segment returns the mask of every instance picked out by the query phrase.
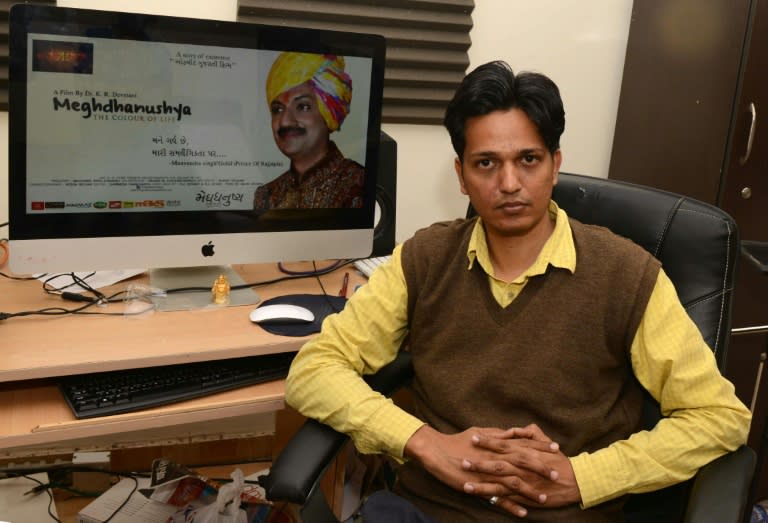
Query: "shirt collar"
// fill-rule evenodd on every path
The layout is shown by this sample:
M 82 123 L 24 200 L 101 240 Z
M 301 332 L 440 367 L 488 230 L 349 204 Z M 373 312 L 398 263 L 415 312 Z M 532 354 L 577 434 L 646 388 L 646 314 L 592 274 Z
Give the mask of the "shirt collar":
M 532 276 L 543 274 L 549 265 L 567 270 L 573 273 L 576 267 L 576 253 L 567 213 L 552 200 L 549 205 L 548 212 L 555 220 L 555 227 L 553 232 L 546 242 L 536 260 L 516 281 L 523 281 Z M 479 216 L 470 237 L 467 253 L 468 261 L 468 269 L 472 268 L 475 262 L 479 263 L 482 269 L 490 276 L 494 276 L 494 271 L 490 259 L 487 242 L 482 220 Z

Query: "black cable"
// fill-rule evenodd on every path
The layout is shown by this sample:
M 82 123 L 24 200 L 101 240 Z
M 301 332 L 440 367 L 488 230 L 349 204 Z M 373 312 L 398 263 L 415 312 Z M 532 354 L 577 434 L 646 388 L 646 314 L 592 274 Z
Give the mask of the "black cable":
M 277 265 L 280 271 L 286 274 L 294 276 L 311 276 L 327 274 L 346 264 L 351 263 L 351 260 L 337 260 L 328 266 L 321 269 L 317 269 L 315 261 L 313 259 L 313 271 L 295 271 L 288 269 L 279 261 Z
M 125 294 L 126 291 L 120 291 L 110 296 L 105 296 L 104 300 L 95 300 L 84 303 L 82 306 L 72 309 L 67 309 L 63 307 L 49 307 L 32 311 L 24 311 L 12 313 L 0 312 L 0 320 L 4 320 L 15 317 L 19 317 L 35 315 L 52 316 L 59 316 L 71 314 L 90 315 L 123 316 L 130 315 L 130 316 L 142 314 L 150 310 L 154 309 L 154 305 L 148 305 L 147 309 L 133 312 L 107 312 L 103 311 L 97 312 L 91 312 L 86 310 L 101 303 L 113 303 L 115 297 Z
M 138 477 L 148 477 L 148 474 L 136 473 L 114 473 L 106 470 L 90 467 L 66 465 L 60 468 L 71 472 L 76 471 L 84 471 L 99 472 L 111 475 L 115 475 L 119 478 L 131 478 L 134 482 L 134 487 L 124 501 L 114 510 L 110 516 L 105 519 L 103 523 L 107 523 L 115 517 L 127 504 L 138 489 Z M 20 469 L 17 471 L 4 471 L 1 468 L 2 473 L 9 477 L 22 477 L 34 481 L 38 485 L 26 493 L 36 495 L 41 491 L 45 490 L 49 497 L 48 514 L 56 521 L 61 523 L 59 519 L 53 514 L 51 509 L 54 499 L 52 492 L 52 488 L 59 488 L 65 490 L 74 491 L 73 489 L 61 486 L 53 482 L 46 484 L 27 474 L 30 473 Z
M 285 273 L 291 275 L 295 278 L 313 277 L 316 278 L 326 302 L 333 312 L 337 313 L 341 311 L 329 298 L 329 295 L 324 286 L 320 278 L 321 275 L 327 274 L 347 265 L 354 263 L 355 259 L 350 260 L 338 260 L 326 267 L 319 269 L 317 268 L 316 261 L 312 260 L 313 270 L 311 271 L 292 271 L 284 267 L 282 263 L 278 263 L 278 268 Z
M 311 273 L 316 279 L 319 285 L 324 296 L 328 296 L 328 294 L 320 278 L 320 273 L 319 273 L 316 268 L 315 271 Z M 316 267 L 314 260 L 313 263 L 313 267 Z M 330 304 L 330 301 L 327 302 Z
M 37 466 L 5 468 L 0 468 L 0 480 L 3 479 L 3 475 L 10 476 L 15 476 L 26 475 L 43 472 L 53 472 L 57 471 L 72 472 L 98 472 L 115 475 L 122 475 L 126 477 L 134 476 L 137 477 L 150 477 L 150 473 L 134 472 L 124 472 L 114 473 L 101 468 L 85 465 L 74 465 L 71 463 L 62 463 L 58 464 L 46 464 Z
M 314 275 L 316 278 L 326 302 L 330 306 L 331 310 L 337 313 L 341 311 L 341 309 L 337 308 L 329 298 L 329 295 L 326 290 L 319 276 L 322 274 L 317 271 L 315 271 Z M 313 260 L 313 267 L 315 266 L 315 262 Z M 343 266 L 342 264 L 338 266 Z M 349 263 L 351 262 L 346 262 Z
M 50 517 L 56 522 L 61 523 L 61 521 L 52 511 L 54 500 L 53 494 L 48 486 L 38 479 L 25 474 L 19 473 L 7 473 L 13 476 L 18 477 L 22 477 L 31 481 L 35 482 L 38 486 L 33 488 L 32 490 L 27 493 L 37 494 L 40 490 L 45 490 L 45 491 L 49 497 L 49 501 L 47 510 Z
M 43 281 L 43 288 L 46 293 L 51 294 L 60 294 L 66 292 L 66 290 L 76 286 L 85 291 L 93 294 L 97 301 L 106 301 L 105 295 L 90 285 L 86 280 L 96 274 L 94 271 L 82 277 L 73 272 L 69 273 L 61 273 L 52 275 Z M 72 282 L 60 287 L 52 285 L 51 282 L 63 277 L 67 277 L 71 278 Z M 80 299 L 72 301 L 92 301 L 87 299 Z
M 134 475 L 129 476 L 134 482 L 134 486 L 133 488 L 126 498 L 115 510 L 109 517 L 105 519 L 103 523 L 106 523 L 112 520 L 122 509 L 130 500 L 135 492 L 137 491 L 138 487 L 138 481 Z M 122 475 L 118 475 L 119 478 Z
M 63 307 L 50 307 L 33 311 L 25 311 L 10 313 L 0 311 L 0 321 L 15 317 L 35 315 L 60 316 L 69 314 L 114 316 L 139 315 L 154 309 L 154 305 L 150 304 L 144 310 L 133 312 L 95 312 L 86 310 L 96 305 L 114 303 L 116 297 L 128 292 L 124 290 L 109 296 L 104 295 L 98 291 L 98 298 L 92 298 L 63 290 L 76 284 L 91 287 L 82 279 L 73 274 L 71 275 L 79 280 L 59 289 L 61 297 L 70 301 L 85 302 L 82 306 L 72 309 L 67 309 Z M 237 290 L 273 284 L 287 281 L 312 277 L 317 278 L 324 295 L 329 296 L 318 276 L 332 272 L 339 268 L 352 263 L 357 260 L 339 260 L 328 266 L 318 270 L 313 260 L 314 270 L 303 272 L 297 271 L 289 271 L 289 275 L 268 280 L 232 286 L 230 290 Z M 195 292 L 210 291 L 209 287 L 185 287 L 165 290 L 166 294 L 186 292 Z M 44 281 L 44 286 L 54 279 L 61 275 L 56 275 Z M 336 312 L 340 311 L 328 300 L 329 305 Z M 46 290 L 50 294 L 59 294 L 58 292 Z M 285 268 L 279 265 L 281 271 Z
M 1 272 L 0 271 L 0 276 L 7 278 L 7 279 L 24 281 L 25 280 L 36 280 L 37 278 L 33 276 L 14 276 Z
M 26 492 L 25 495 L 30 494 L 36 495 L 47 489 L 53 490 L 53 489 L 65 491 L 73 494 L 77 497 L 87 497 L 92 498 L 100 496 L 103 492 L 88 492 L 79 490 L 71 486 L 69 483 L 60 481 L 51 480 L 47 483 L 41 483 L 37 486 Z M 109 473 L 103 470 L 97 470 L 96 472 Z
M 231 290 L 237 290 L 250 288 L 273 284 L 288 281 L 312 277 L 329 273 L 339 268 L 354 262 L 356 260 L 338 260 L 329 266 L 318 270 L 308 271 L 291 271 L 284 268 L 280 262 L 277 267 L 288 276 L 285 276 L 253 283 L 246 283 L 239 285 L 231 286 Z M 167 294 L 186 292 L 195 292 L 210 291 L 210 287 L 184 287 L 165 290 Z

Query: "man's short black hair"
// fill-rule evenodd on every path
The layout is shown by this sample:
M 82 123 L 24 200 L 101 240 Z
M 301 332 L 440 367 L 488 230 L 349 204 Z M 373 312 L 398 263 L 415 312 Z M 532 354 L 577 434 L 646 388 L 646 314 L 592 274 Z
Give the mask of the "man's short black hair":
M 493 61 L 477 67 L 464 78 L 446 109 L 444 124 L 450 135 L 453 147 L 459 159 L 463 159 L 465 144 L 465 124 L 468 118 L 485 115 L 498 110 L 521 109 L 536 126 L 543 141 L 552 154 L 559 149 L 559 141 L 565 126 L 565 115 L 558 87 L 552 80 L 542 74 L 530 72 L 522 72 L 516 75 L 508 64 L 502 61 Z

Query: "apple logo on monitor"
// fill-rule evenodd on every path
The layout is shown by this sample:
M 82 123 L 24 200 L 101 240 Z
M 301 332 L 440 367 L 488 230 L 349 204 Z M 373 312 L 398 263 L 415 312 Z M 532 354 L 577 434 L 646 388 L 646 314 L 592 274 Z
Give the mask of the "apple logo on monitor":
M 208 243 L 203 245 L 201 249 L 202 255 L 205 257 L 209 257 L 214 255 L 214 246 L 211 240 Z

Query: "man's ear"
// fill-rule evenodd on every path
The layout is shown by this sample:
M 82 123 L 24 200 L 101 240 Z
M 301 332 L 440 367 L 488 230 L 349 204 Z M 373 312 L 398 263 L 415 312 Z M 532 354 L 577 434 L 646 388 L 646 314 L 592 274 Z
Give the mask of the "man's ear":
M 463 173 L 462 162 L 457 156 L 454 161 L 454 166 L 456 174 L 459 182 L 460 188 L 461 193 L 465 195 L 469 195 L 464 185 Z
M 554 163 L 553 167 L 554 171 L 553 176 L 553 186 L 557 184 L 559 177 L 560 168 L 562 161 L 562 154 L 560 148 L 554 152 L 553 157 Z

